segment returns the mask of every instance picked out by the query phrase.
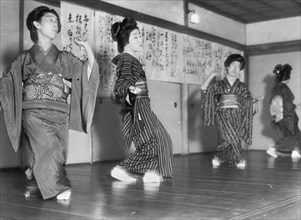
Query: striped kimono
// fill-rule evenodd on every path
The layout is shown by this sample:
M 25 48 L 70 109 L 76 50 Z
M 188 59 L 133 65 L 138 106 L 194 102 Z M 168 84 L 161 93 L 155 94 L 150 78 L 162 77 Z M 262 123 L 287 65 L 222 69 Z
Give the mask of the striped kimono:
M 202 91 L 201 107 L 203 121 L 205 126 L 210 126 L 216 123 L 220 137 L 220 142 L 214 155 L 223 163 L 232 164 L 238 164 L 242 159 L 242 150 L 241 141 L 243 140 L 249 144 L 252 144 L 252 128 L 253 108 L 252 97 L 248 89 L 244 83 L 237 79 L 231 87 L 226 77 L 222 80 L 216 81 L 212 80 L 206 91 Z M 232 97 L 226 102 L 222 97 L 228 97 Z M 236 108 L 230 106 L 233 104 L 236 105 Z M 233 97 L 236 97 L 235 101 Z
M 71 187 L 70 182 L 66 175 L 65 166 L 67 153 L 68 139 L 68 129 L 85 132 L 91 124 L 92 120 L 99 81 L 99 71 L 97 63 L 95 62 L 91 71 L 90 79 L 88 80 L 87 72 L 88 62 L 83 62 L 68 52 L 59 51 L 55 45 L 51 46 L 47 54 L 44 54 L 39 46 L 35 44 L 29 49 L 20 54 L 17 58 L 4 73 L 0 81 L 0 100 L 2 104 L 4 117 L 9 137 L 15 152 L 19 149 L 21 137 L 21 130 L 23 131 L 28 140 L 33 159 L 30 163 L 34 178 L 43 199 L 51 198 Z M 69 94 L 71 94 L 70 105 L 67 99 Z
M 129 149 L 132 141 L 137 149 L 126 159 L 118 164 L 129 172 L 144 174 L 148 171 L 155 171 L 162 175 L 165 179 L 172 178 L 173 148 L 171 138 L 161 123 L 151 109 L 146 80 L 146 76 L 141 64 L 135 57 L 127 53 L 121 53 L 115 57 L 112 61 L 116 66 L 116 74 L 118 78 L 114 89 L 116 101 L 122 108 L 121 115 L 123 126 L 122 130 L 123 140 L 126 148 Z M 129 92 L 129 86 L 135 86 L 140 88 L 142 92 L 137 95 L 135 95 Z
M 301 132 L 298 126 L 299 119 L 295 111 L 296 106 L 293 102 L 295 98 L 293 94 L 289 88 L 285 83 L 277 83 L 272 90 L 272 98 L 279 95 L 282 99 L 282 104 L 283 108 L 282 110 L 283 118 L 279 121 L 276 122 L 274 118 L 273 125 L 281 131 L 282 137 L 276 141 L 275 146 L 278 152 L 290 153 L 295 149 L 300 151 L 301 139 Z

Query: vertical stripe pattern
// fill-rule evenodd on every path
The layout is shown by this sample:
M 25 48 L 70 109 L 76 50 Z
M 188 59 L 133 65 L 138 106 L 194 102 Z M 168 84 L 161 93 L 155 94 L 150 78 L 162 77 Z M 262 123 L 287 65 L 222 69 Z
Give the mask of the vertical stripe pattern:
M 31 152 L 33 153 L 33 172 L 40 191 L 44 199 L 48 199 L 54 197 L 61 192 L 71 187 L 70 182 L 66 176 L 66 172 L 64 168 L 67 154 L 68 134 L 68 114 L 45 109 L 29 109 L 27 110 L 23 110 L 22 119 L 22 124 L 24 132 L 30 143 Z
M 126 159 L 119 164 L 121 166 L 130 172 L 144 173 L 148 171 L 156 171 L 164 177 L 167 178 L 172 178 L 173 150 L 172 141 L 168 133 L 151 109 L 150 100 L 148 96 L 148 92 L 145 74 L 141 64 L 137 59 L 129 54 L 123 53 L 113 59 L 113 63 L 117 65 L 116 74 L 118 77 L 115 87 L 115 93 L 118 98 L 119 96 L 119 102 L 122 107 L 121 115 L 122 115 L 123 128 L 123 132 L 122 132 L 125 145 L 128 149 L 132 141 L 137 149 Z M 124 98 L 129 94 L 128 89 L 131 85 L 141 88 L 142 92 L 135 97 L 135 101 L 133 106 L 129 105 Z
M 253 110 L 252 97 L 249 91 L 245 85 L 237 79 L 232 86 L 231 86 L 225 77 L 222 81 L 212 81 L 208 87 L 207 91 L 202 91 L 201 107 L 203 121 L 205 126 L 210 126 L 216 124 L 221 138 L 221 142 L 218 146 L 215 155 L 217 157 L 224 163 L 235 164 L 242 160 L 242 153 L 241 141 L 245 140 L 248 144 L 252 144 L 252 126 Z M 237 100 L 239 108 L 221 108 L 220 102 L 223 95 L 229 95 L 231 94 L 237 96 Z

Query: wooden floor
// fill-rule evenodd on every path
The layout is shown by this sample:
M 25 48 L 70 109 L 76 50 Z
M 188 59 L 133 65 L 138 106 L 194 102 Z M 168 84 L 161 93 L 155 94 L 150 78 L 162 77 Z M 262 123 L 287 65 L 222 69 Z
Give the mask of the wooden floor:
M 244 153 L 247 160 L 247 167 L 244 171 L 233 167 L 222 166 L 216 169 L 211 168 L 211 154 L 196 154 L 185 156 L 174 156 L 174 181 L 157 184 L 144 184 L 140 181 L 134 184 L 125 184 L 109 177 L 109 171 L 118 162 L 72 165 L 67 165 L 67 171 L 73 187 L 72 200 L 64 203 L 53 200 L 44 201 L 37 198 L 24 199 L 23 192 L 25 181 L 25 176 L 21 170 L 0 170 L 1 196 L 0 219 L 24 219 L 28 220 L 43 219 L 83 220 L 90 219 L 228 219 L 301 219 L 300 208 L 300 160 L 294 161 L 289 157 L 273 159 L 267 156 L 264 151 L 250 151 Z

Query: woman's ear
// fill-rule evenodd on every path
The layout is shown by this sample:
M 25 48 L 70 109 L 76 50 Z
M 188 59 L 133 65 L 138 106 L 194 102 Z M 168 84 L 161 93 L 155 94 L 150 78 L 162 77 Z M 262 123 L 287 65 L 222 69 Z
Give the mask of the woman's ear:
M 40 23 L 36 21 L 34 21 L 33 24 L 35 27 L 36 28 L 38 29 L 40 27 Z

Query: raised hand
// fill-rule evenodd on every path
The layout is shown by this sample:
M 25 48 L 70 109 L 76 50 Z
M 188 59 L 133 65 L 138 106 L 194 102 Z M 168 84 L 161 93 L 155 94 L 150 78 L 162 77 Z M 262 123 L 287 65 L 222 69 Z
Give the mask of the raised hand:
M 93 65 L 95 60 L 94 54 L 90 45 L 88 41 L 87 40 L 83 40 L 79 38 L 74 38 L 74 42 L 79 46 L 84 48 L 88 58 L 89 63 L 89 67 L 92 68 Z M 88 79 L 90 74 L 91 73 L 88 73 Z
M 212 72 L 211 72 L 203 84 L 202 83 L 201 89 L 203 90 L 207 90 L 207 88 L 209 84 L 214 77 L 219 76 L 219 73 L 215 71 L 214 71 Z

